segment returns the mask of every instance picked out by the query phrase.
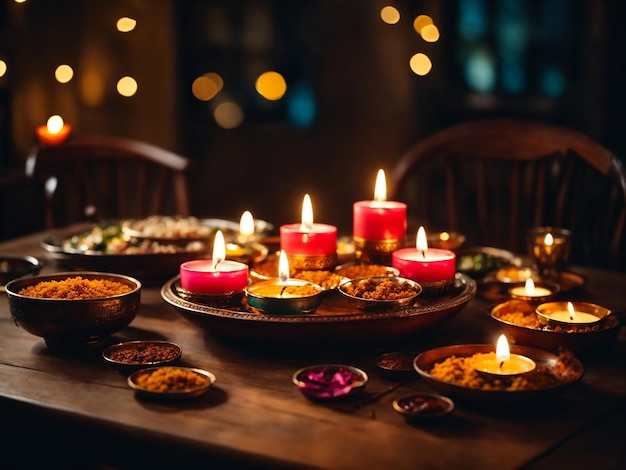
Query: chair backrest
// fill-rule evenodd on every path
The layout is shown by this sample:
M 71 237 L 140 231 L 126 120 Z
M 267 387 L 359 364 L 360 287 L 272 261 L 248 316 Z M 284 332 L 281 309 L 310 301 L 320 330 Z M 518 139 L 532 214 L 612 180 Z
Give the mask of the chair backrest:
M 46 229 L 81 221 L 102 221 L 127 218 L 140 218 L 150 215 L 189 215 L 190 207 L 187 174 L 191 161 L 184 157 L 148 143 L 114 136 L 76 136 L 59 145 L 41 145 L 33 148 L 26 161 L 26 174 L 45 183 Z
M 418 142 L 403 155 L 391 172 L 391 197 L 408 202 L 409 227 L 423 225 L 429 231 L 459 231 L 467 237 L 467 245 L 495 246 L 526 254 L 525 233 L 530 227 L 549 226 L 567 228 L 573 232 L 571 262 L 625 269 L 626 265 L 626 244 L 623 236 L 626 213 L 626 177 L 622 163 L 613 153 L 586 135 L 560 126 L 510 119 L 488 119 L 459 124 L 440 131 Z

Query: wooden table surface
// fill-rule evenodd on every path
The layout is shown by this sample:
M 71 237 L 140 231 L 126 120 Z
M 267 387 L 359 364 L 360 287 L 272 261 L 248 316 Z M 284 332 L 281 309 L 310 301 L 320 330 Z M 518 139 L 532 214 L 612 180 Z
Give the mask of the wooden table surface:
M 443 420 L 426 424 L 411 424 L 393 410 L 392 401 L 398 397 L 420 391 L 433 391 L 416 375 L 403 382 L 391 381 L 378 374 L 373 360 L 377 355 L 391 350 L 422 351 L 435 347 L 463 343 L 494 343 L 500 330 L 487 313 L 487 302 L 476 296 L 458 315 L 404 343 L 382 347 L 345 350 L 306 350 L 249 344 L 215 338 L 180 316 L 178 312 L 161 298 L 159 285 L 143 287 L 140 311 L 134 321 L 111 340 L 163 338 L 183 346 L 182 364 L 206 369 L 216 374 L 216 384 L 206 395 L 185 402 L 151 402 L 137 398 L 122 375 L 103 362 L 99 350 L 84 354 L 60 354 L 48 350 L 43 339 L 25 332 L 12 321 L 5 293 L 0 294 L 0 413 L 3 430 L 2 447 L 25 465 L 73 465 L 83 468 L 180 468 L 192 465 L 249 468 L 346 468 L 403 469 L 428 468 L 544 468 L 565 467 L 623 468 L 626 461 L 623 431 L 626 420 L 626 337 L 624 328 L 612 350 L 596 358 L 581 359 L 586 369 L 582 380 L 554 397 L 529 404 L 479 405 L 457 401 L 455 411 Z M 370 379 L 363 394 L 349 401 L 321 404 L 306 400 L 291 382 L 292 373 L 302 366 L 329 362 L 356 365 L 368 372 Z M 614 309 L 626 307 L 626 274 L 579 267 L 571 268 L 588 277 L 588 283 L 576 299 L 593 301 Z M 0 253 L 45 256 L 39 244 L 42 233 L 0 243 Z M 46 264 L 42 273 L 58 270 L 53 263 Z

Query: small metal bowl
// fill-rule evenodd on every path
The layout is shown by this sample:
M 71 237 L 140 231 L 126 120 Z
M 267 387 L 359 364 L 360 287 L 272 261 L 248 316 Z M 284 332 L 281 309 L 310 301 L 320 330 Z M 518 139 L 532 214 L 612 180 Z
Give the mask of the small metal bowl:
M 531 303 L 537 304 L 549 301 L 555 297 L 560 293 L 560 285 L 553 282 L 545 281 L 538 281 L 533 284 L 536 290 L 535 294 L 540 293 L 539 289 L 545 289 L 550 292 L 543 295 L 528 295 L 525 289 L 525 283 L 522 283 L 511 285 L 507 292 L 510 298 L 516 300 L 522 300 Z
M 395 351 L 382 354 L 376 357 L 374 361 L 380 373 L 384 378 L 393 379 L 397 379 L 413 375 L 417 376 L 413 364 L 413 362 L 418 353 L 414 352 L 399 352 Z
M 343 399 L 362 391 L 368 381 L 368 375 L 362 370 L 353 366 L 337 364 L 320 364 L 302 368 L 293 373 L 292 380 L 305 397 L 315 401 L 319 401 Z M 348 377 L 346 384 L 334 379 L 338 376 L 334 374 L 340 374 L 339 377 L 344 379 Z
M 409 279 L 396 276 L 376 276 L 364 278 L 354 279 L 341 284 L 339 287 L 339 292 L 344 295 L 350 304 L 359 309 L 364 310 L 379 310 L 396 309 L 413 305 L 417 298 L 422 292 L 422 286 L 414 281 Z M 383 282 L 390 282 L 397 286 L 408 286 L 414 293 L 412 295 L 396 299 L 384 299 L 368 298 L 352 295 L 350 292 L 353 287 L 363 283 L 372 284 L 377 284 Z
M 357 279 L 366 277 L 381 276 L 399 276 L 400 272 L 398 269 L 390 266 L 350 262 L 338 266 L 334 269 L 335 273 L 347 279 Z
M 465 243 L 466 239 L 464 235 L 457 232 L 451 232 L 444 231 L 440 232 L 430 232 L 427 236 L 428 247 L 450 250 L 454 251 L 458 249 Z
M 295 315 L 315 312 L 320 305 L 323 299 L 322 295 L 323 291 L 322 287 L 316 284 L 302 280 L 290 278 L 284 283 L 280 284 L 278 278 L 251 284 L 245 291 L 247 300 L 249 306 L 267 314 L 288 315 Z M 313 294 L 301 295 L 291 295 L 286 291 L 291 287 L 296 288 L 301 288 L 305 287 L 314 292 Z
M 182 354 L 182 349 L 178 344 L 166 341 L 156 340 L 139 340 L 118 343 L 107 347 L 103 350 L 102 355 L 105 361 L 118 371 L 125 373 L 129 373 L 143 368 L 160 366 L 172 364 L 179 360 Z
M 553 317 L 556 312 L 567 312 L 567 306 L 568 302 L 547 302 L 540 305 L 536 309 L 537 319 L 540 324 L 544 326 L 549 326 L 554 328 L 558 327 L 566 331 L 583 331 L 595 326 L 601 325 L 602 320 L 610 314 L 610 310 L 599 305 L 587 302 L 572 302 L 575 311 L 585 315 L 587 317 L 595 317 L 595 320 L 587 322 L 574 323 L 560 320 Z
M 231 242 L 226 244 L 226 259 L 240 262 L 245 264 L 252 265 L 262 262 L 267 258 L 269 252 L 268 247 L 258 242 L 254 242 L 247 244 L 240 244 Z
M 193 398 L 205 394 L 217 379 L 214 374 L 203 369 L 187 367 L 167 366 L 140 369 L 127 377 L 127 384 L 136 392 L 137 396 L 143 398 L 163 400 L 177 400 Z M 175 388 L 170 386 L 177 380 L 168 379 L 168 386 L 159 389 L 148 387 L 141 384 L 142 377 L 156 374 L 196 374 L 200 382 L 193 386 Z
M 0 290 L 3 290 L 3 286 L 14 279 L 29 275 L 35 275 L 39 273 L 43 265 L 43 263 L 37 258 L 30 256 L 20 256 L 0 255 Z
M 454 402 L 449 398 L 443 395 L 427 393 L 420 393 L 402 397 L 394 400 L 393 405 L 394 410 L 401 414 L 409 421 L 428 421 L 438 419 L 451 413 L 454 409 Z

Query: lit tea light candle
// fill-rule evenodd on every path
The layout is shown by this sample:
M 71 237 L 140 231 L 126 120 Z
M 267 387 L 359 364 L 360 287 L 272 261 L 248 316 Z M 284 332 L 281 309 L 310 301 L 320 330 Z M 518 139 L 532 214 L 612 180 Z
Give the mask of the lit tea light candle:
M 532 372 L 536 367 L 536 362 L 525 356 L 518 354 L 511 354 L 508 342 L 506 337 L 503 333 L 497 340 L 495 356 L 477 360 L 474 365 L 475 370 L 481 373 L 497 376 L 514 376 Z
M 531 300 L 544 299 L 549 297 L 554 294 L 554 290 L 548 288 L 543 286 L 538 285 L 536 286 L 532 278 L 528 278 L 525 282 L 525 286 L 517 286 L 510 289 L 509 292 L 512 298 L 523 300 Z
M 337 227 L 328 224 L 314 223 L 312 205 L 310 197 L 307 193 L 303 198 L 301 224 L 289 224 L 280 226 L 280 244 L 295 269 L 327 269 L 335 266 L 337 257 Z
M 200 293 L 217 293 L 241 291 L 245 289 L 248 283 L 248 265 L 236 261 L 226 260 L 226 249 L 222 232 L 218 231 L 215 237 L 212 258 L 207 260 L 194 260 L 183 263 L 180 267 L 180 283 L 182 288 L 188 291 Z
M 245 244 L 254 241 L 255 228 L 254 219 L 250 211 L 244 211 L 240 219 L 238 241 L 241 244 Z
M 38 139 L 42 144 L 49 145 L 57 145 L 65 141 L 68 137 L 71 131 L 71 125 L 65 124 L 61 116 L 57 115 L 53 115 L 47 120 L 47 124 L 37 127 L 36 132 Z
M 377 175 L 374 191 L 374 199 L 358 201 L 353 204 L 353 238 L 355 246 L 355 255 L 357 260 L 370 263 L 389 264 L 391 252 L 403 246 L 406 235 L 406 204 L 398 201 L 388 201 L 385 174 L 381 168 Z
M 452 282 L 455 276 L 456 268 L 456 256 L 454 252 L 448 250 L 433 248 L 428 248 L 427 240 L 424 227 L 420 227 L 417 233 L 415 248 L 405 248 L 397 250 L 392 253 L 392 266 L 400 271 L 400 276 L 411 279 L 422 285 L 425 295 L 431 288 L 430 284 L 444 283 L 446 285 Z
M 566 324 L 580 324 L 587 325 L 599 322 L 601 318 L 599 316 L 583 311 L 577 311 L 572 302 L 567 302 L 567 308 L 564 310 L 553 310 L 545 312 L 540 309 L 542 315 L 546 317 L 547 319 L 557 323 Z
M 278 277 L 254 283 L 246 289 L 246 295 L 250 306 L 258 309 L 265 313 L 288 314 L 310 313 L 315 311 L 321 303 L 321 294 L 323 289 L 319 285 L 303 280 L 289 277 L 290 270 L 287 256 L 284 250 L 281 250 L 279 258 Z
M 569 230 L 552 227 L 538 227 L 530 230 L 527 235 L 528 239 L 528 250 L 539 272 L 545 277 L 552 277 L 557 276 L 564 270 L 569 258 L 571 232 Z

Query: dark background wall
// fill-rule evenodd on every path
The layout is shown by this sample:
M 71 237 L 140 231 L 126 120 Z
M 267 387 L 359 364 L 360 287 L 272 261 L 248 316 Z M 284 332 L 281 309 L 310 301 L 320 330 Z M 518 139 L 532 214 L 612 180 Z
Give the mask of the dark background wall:
M 0 80 L 0 179 L 2 190 L 0 237 L 5 238 L 41 228 L 40 187 L 22 178 L 25 157 L 35 141 L 34 130 L 52 114 L 61 114 L 77 133 L 115 134 L 146 140 L 193 158 L 195 167 L 190 175 L 194 215 L 238 219 L 244 209 L 277 225 L 298 220 L 303 194 L 311 193 L 316 221 L 337 224 L 343 234 L 351 233 L 352 201 L 371 197 L 377 169 L 390 169 L 410 143 L 442 127 L 461 120 L 490 116 L 519 116 L 560 123 L 586 132 L 619 154 L 625 154 L 626 142 L 622 139 L 625 71 L 622 49 L 622 1 L 569 2 L 565 0 L 467 0 L 443 1 L 277 0 L 236 1 L 216 0 L 122 0 L 109 2 L 70 0 L 54 2 L 30 0 L 22 4 L 4 0 L 0 9 L 0 58 L 8 63 L 8 71 Z M 289 113 L 289 99 L 271 103 L 254 93 L 254 78 L 264 70 L 279 70 L 287 80 L 289 93 L 304 86 L 316 115 L 306 124 L 295 122 Z M 476 52 L 484 52 L 496 70 L 495 83 L 487 91 L 474 89 L 466 78 L 469 57 Z M 224 78 L 224 90 L 211 102 L 199 102 L 190 91 L 194 78 L 208 72 L 219 72 Z M 218 103 L 227 99 L 240 104 L 245 121 L 233 130 L 220 127 L 212 116 Z M 431 15 L 440 32 L 440 40 L 430 44 L 412 29 L 413 18 L 420 14 Z M 547 63 L 559 65 L 564 86 L 550 96 L 538 84 Z M 434 66 L 426 76 L 415 75 L 408 66 L 409 57 L 418 52 L 427 53 Z M 523 67 L 521 89 L 504 81 L 505 66 L 511 53 Z M 115 92 L 115 81 L 128 74 L 139 81 L 138 93 L 126 99 Z M 54 69 L 63 62 L 73 66 L 75 77 L 66 85 L 54 81 Z M 380 9 L 391 2 L 403 15 L 397 25 L 381 22 Z M 128 34 L 115 31 L 115 23 L 121 15 L 138 19 L 137 28 Z M 478 4 L 483 29 L 472 36 L 467 30 Z

